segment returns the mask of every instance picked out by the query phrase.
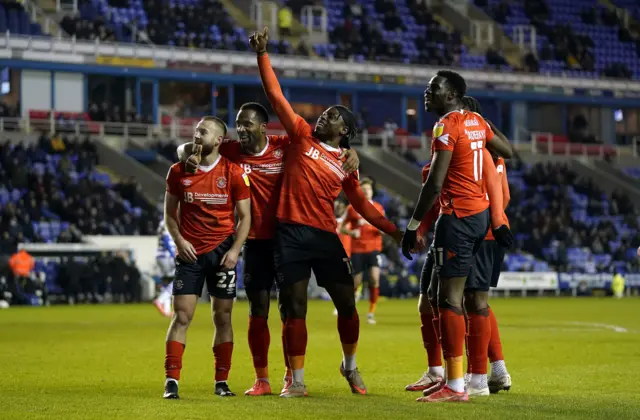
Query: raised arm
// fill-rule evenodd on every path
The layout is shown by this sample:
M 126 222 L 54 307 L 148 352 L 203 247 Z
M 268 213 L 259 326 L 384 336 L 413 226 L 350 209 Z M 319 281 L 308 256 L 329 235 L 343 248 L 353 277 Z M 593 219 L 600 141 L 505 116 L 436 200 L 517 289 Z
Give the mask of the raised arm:
M 250 45 L 256 51 L 260 76 L 265 93 L 278 118 L 289 135 L 293 138 L 295 134 L 296 125 L 300 116 L 295 113 L 283 93 L 276 75 L 271 66 L 269 57 L 267 53 L 268 38 L 268 31 L 266 27 L 262 33 L 254 33 L 250 39 Z

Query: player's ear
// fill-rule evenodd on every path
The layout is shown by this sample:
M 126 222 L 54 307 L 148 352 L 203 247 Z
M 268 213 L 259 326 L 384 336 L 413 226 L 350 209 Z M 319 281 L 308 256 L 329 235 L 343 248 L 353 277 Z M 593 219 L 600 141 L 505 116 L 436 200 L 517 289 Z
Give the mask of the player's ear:
M 344 136 L 348 134 L 349 133 L 349 129 L 347 125 L 343 123 L 342 126 L 342 127 L 339 132 L 341 136 Z
M 260 125 L 260 133 L 262 134 L 266 134 L 267 128 L 267 123 L 265 122 Z

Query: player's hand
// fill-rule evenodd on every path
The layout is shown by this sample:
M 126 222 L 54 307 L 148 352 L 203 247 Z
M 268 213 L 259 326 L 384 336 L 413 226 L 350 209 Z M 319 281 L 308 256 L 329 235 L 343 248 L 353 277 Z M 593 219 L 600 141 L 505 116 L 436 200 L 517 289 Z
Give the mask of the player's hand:
M 222 267 L 226 269 L 232 269 L 236 267 L 238 260 L 240 252 L 235 250 L 233 248 L 226 252 L 221 261 L 221 263 Z
M 179 258 L 186 262 L 191 263 L 195 263 L 197 260 L 197 256 L 196 251 L 192 244 L 184 239 L 182 239 L 176 243 Z
M 425 237 L 421 235 L 417 235 L 417 243 L 415 248 L 411 250 L 411 253 L 417 254 L 423 252 L 426 247 L 426 239 Z
M 401 241 L 402 251 L 403 254 L 407 259 L 412 260 L 412 258 L 410 250 L 415 249 L 417 245 L 417 231 L 412 230 L 405 231 Z
M 266 26 L 262 32 L 254 32 L 250 37 L 250 45 L 253 50 L 258 54 L 262 54 L 266 53 L 269 39 L 268 33 L 268 29 Z
M 360 238 L 361 234 L 361 231 L 359 229 L 355 229 L 355 230 L 350 231 L 350 236 L 357 239 Z
M 496 229 L 492 229 L 493 236 L 498 244 L 504 248 L 508 249 L 512 247 L 515 241 L 514 237 L 512 233 L 507 225 L 503 225 Z
M 393 234 L 390 235 L 397 245 L 401 245 L 402 240 L 404 233 L 404 232 L 400 230 L 396 230 Z
M 348 174 L 352 173 L 358 170 L 360 161 L 359 162 L 359 157 L 357 153 L 354 149 L 345 149 L 340 156 L 340 159 L 345 158 L 345 160 L 342 165 L 342 169 Z
M 201 161 L 202 157 L 201 155 L 202 151 L 202 144 L 193 143 L 192 148 L 192 155 L 188 157 L 185 163 L 185 169 L 191 173 L 195 173 Z

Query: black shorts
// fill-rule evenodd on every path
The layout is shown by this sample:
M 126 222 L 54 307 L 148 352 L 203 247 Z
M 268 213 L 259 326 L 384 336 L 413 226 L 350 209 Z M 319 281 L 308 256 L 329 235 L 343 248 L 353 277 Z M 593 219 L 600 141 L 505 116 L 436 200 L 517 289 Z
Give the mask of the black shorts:
M 274 259 L 274 254 L 275 240 L 269 240 L 251 239 L 246 241 L 243 252 L 244 260 L 244 269 L 243 278 L 244 286 L 247 291 L 256 291 L 254 292 L 266 291 L 270 292 L 273 286 L 276 274 Z
M 489 210 L 486 210 L 471 216 L 459 218 L 454 215 L 441 214 L 436 223 L 434 242 L 436 266 L 439 272 L 440 278 L 446 278 L 465 277 L 469 276 L 471 268 L 474 262 L 475 255 L 483 242 L 489 228 L 490 221 Z
M 230 270 L 223 269 L 220 265 L 222 259 L 224 255 L 231 247 L 234 241 L 233 236 L 230 236 L 213 250 L 203 255 L 198 255 L 197 261 L 193 263 L 188 263 L 176 258 L 176 270 L 173 291 L 173 295 L 195 295 L 200 296 L 202 292 L 205 280 L 206 280 L 207 288 L 210 296 L 222 299 L 232 299 L 236 297 L 236 273 L 235 268 Z
M 351 259 L 353 270 L 353 274 L 358 274 L 363 272 L 373 267 L 380 267 L 380 253 L 376 251 L 369 253 L 352 253 Z
M 491 277 L 491 287 L 497 287 L 499 281 L 500 275 L 506 252 L 505 248 L 501 247 L 494 239 L 491 245 L 494 256 L 493 259 L 493 269 Z
M 420 293 L 424 295 L 428 295 L 428 290 L 431 282 L 434 266 L 435 259 L 433 254 L 435 253 L 434 248 L 430 246 L 428 250 L 426 258 L 424 262 L 420 278 Z
M 305 225 L 282 223 L 278 225 L 276 233 L 276 245 L 274 255 L 278 287 L 295 283 L 310 278 L 311 270 L 314 272 L 318 285 L 324 287 L 333 283 L 349 284 L 353 286 L 352 268 L 351 263 L 337 234 Z

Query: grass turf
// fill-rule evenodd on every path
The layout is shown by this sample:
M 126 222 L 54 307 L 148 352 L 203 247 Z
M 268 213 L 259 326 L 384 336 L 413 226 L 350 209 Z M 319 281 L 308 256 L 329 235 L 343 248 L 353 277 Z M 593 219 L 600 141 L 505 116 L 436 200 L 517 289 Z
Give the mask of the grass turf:
M 234 313 L 235 347 L 229 384 L 239 396 L 225 399 L 213 395 L 211 338 L 212 332 L 208 305 L 200 305 L 190 330 L 183 365 L 179 401 L 162 401 L 163 382 L 164 336 L 168 322 L 150 304 L 31 308 L 13 308 L 0 312 L 0 360 L 4 360 L 0 418 L 5 419 L 213 419 L 342 419 L 347 418 L 386 419 L 454 417 L 504 419 L 546 418 L 597 419 L 627 419 L 640 417 L 640 399 L 634 386 L 640 379 L 640 300 L 534 298 L 528 299 L 495 299 L 492 305 L 500 323 L 505 356 L 513 381 L 512 391 L 460 404 L 420 404 L 413 401 L 421 394 L 403 391 L 405 385 L 418 379 L 425 367 L 425 355 L 421 343 L 415 300 L 389 301 L 379 303 L 378 326 L 362 322 L 357 362 L 371 395 L 354 397 L 338 371 L 341 355 L 335 320 L 330 302 L 311 301 L 308 315 L 309 343 L 305 371 L 310 398 L 286 400 L 274 396 L 248 398 L 241 394 L 253 383 L 254 376 L 247 341 L 247 302 L 238 302 Z M 279 321 L 272 306 L 270 368 L 274 392 L 279 392 L 283 370 Z M 366 301 L 359 305 L 360 314 L 366 313 Z

